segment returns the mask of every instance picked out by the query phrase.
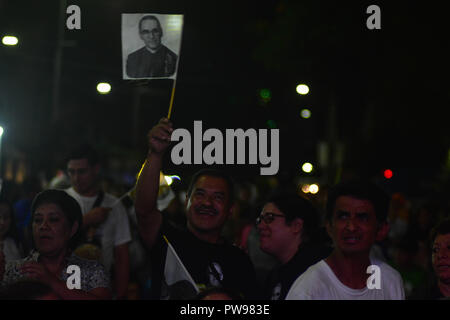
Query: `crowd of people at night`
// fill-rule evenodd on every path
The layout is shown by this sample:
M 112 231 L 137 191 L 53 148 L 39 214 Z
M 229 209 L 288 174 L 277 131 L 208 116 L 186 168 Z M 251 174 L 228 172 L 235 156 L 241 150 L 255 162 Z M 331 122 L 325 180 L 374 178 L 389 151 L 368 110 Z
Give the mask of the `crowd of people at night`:
M 400 192 L 389 193 L 372 181 L 360 179 L 343 180 L 322 190 L 317 195 L 305 194 L 298 188 L 287 188 L 276 176 L 268 178 L 274 183 L 262 185 L 261 181 L 240 180 L 223 171 L 206 167 L 198 171 L 191 177 L 187 189 L 173 188 L 161 183 L 165 155 L 169 149 L 174 128 L 168 119 L 162 118 L 148 133 L 148 153 L 133 189 L 124 197 L 103 183 L 105 176 L 98 153 L 92 146 L 82 145 L 73 149 L 66 157 L 67 184 L 44 185 L 37 179 L 29 176 L 14 192 L 4 183 L 0 201 L 0 299 L 123 300 L 411 300 L 446 299 L 450 298 L 450 209 L 445 199 L 422 199 L 417 202 Z M 170 201 L 160 201 L 169 192 Z

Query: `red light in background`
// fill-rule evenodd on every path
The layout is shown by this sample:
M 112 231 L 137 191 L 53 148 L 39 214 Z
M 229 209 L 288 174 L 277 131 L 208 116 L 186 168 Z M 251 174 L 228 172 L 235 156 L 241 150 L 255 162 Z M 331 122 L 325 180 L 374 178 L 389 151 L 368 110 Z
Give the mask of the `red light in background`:
M 393 174 L 392 170 L 388 169 L 387 168 L 384 172 L 384 176 L 387 180 L 388 179 L 392 178 Z

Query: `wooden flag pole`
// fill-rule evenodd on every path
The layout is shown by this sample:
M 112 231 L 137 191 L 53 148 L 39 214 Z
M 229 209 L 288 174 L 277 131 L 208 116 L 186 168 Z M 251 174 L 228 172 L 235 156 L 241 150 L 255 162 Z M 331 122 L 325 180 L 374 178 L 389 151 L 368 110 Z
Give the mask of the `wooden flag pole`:
M 174 80 L 172 91 L 170 102 L 168 114 L 167 118 L 170 119 L 171 116 L 173 103 L 175 90 L 176 84 L 176 77 Z
M 182 36 L 183 28 L 181 27 L 181 34 L 179 46 L 180 44 L 180 46 L 178 54 L 178 61 L 176 62 L 175 77 L 173 84 L 169 108 L 167 119 L 170 119 L 172 111 L 174 97 L 176 84 L 178 67 L 180 57 L 181 53 Z M 184 17 L 185 16 L 181 15 L 181 21 L 183 21 Z M 181 25 L 182 27 L 183 23 L 181 23 Z

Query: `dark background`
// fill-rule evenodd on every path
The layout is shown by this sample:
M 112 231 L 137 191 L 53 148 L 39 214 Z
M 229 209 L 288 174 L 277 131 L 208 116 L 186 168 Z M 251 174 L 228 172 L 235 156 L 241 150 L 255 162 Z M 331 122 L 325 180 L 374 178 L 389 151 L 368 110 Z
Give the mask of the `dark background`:
M 421 5 L 405 1 L 380 2 L 275 0 L 269 1 L 173 1 L 101 0 L 69 1 L 66 6 L 75 4 L 81 7 L 81 30 L 64 30 L 58 109 L 53 109 L 55 58 L 58 46 L 59 1 L 22 1 L 0 0 L 0 36 L 16 35 L 20 44 L 14 47 L 0 46 L 0 124 L 6 129 L 2 141 L 2 170 L 5 177 L 19 181 L 21 176 L 40 172 L 50 179 L 57 169 L 64 169 L 64 153 L 80 141 L 89 141 L 101 151 L 106 169 L 135 175 L 146 154 L 146 133 L 162 117 L 167 115 L 173 80 L 122 81 L 121 54 L 121 13 L 159 13 L 184 14 L 184 29 L 172 120 L 175 127 L 193 130 L 193 120 L 203 120 L 203 128 L 280 128 L 280 177 L 301 177 L 301 163 L 308 161 L 316 165 L 312 177 L 323 183 L 333 183 L 345 177 L 364 176 L 382 183 L 390 192 L 401 191 L 412 195 L 447 191 L 450 159 L 447 109 L 449 105 L 448 66 L 449 48 L 447 18 L 445 8 L 428 2 Z M 366 28 L 367 8 L 371 3 L 381 7 L 381 30 L 370 30 Z M 259 176 L 259 165 L 226 167 L 236 176 L 243 179 Z M 329 166 L 321 166 L 317 159 L 319 142 L 329 143 Z M 198 166 L 173 166 L 169 158 L 165 167 L 169 174 L 190 174 Z M 110 95 L 98 95 L 95 85 L 103 80 L 113 85 Z M 296 85 L 303 82 L 310 87 L 309 95 L 301 96 L 295 92 Z M 305 107 L 313 112 L 308 120 L 300 118 L 300 110 Z M 388 181 L 382 177 L 385 168 L 393 169 L 394 177 Z M 261 99 L 260 89 L 270 89 L 270 99 Z M 68 16 L 64 7 L 63 24 Z

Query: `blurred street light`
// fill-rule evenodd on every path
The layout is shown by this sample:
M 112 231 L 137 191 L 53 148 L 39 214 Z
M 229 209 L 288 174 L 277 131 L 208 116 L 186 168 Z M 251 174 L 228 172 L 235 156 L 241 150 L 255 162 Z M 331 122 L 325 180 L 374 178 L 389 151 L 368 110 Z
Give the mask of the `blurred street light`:
M 319 190 L 319 186 L 316 184 L 311 184 L 309 187 L 309 192 L 313 194 L 316 194 Z
M 304 193 L 309 193 L 309 187 L 311 187 L 307 184 L 306 184 L 301 187 L 303 188 L 301 188 Z
M 393 175 L 393 174 L 392 170 L 388 169 L 386 169 L 383 174 L 385 175 L 383 176 L 387 179 L 391 179 Z
M 305 119 L 307 119 L 311 117 L 311 111 L 308 109 L 305 109 L 301 110 L 301 117 Z
M 2 39 L 2 43 L 5 45 L 10 46 L 14 46 L 18 44 L 18 38 L 13 36 L 4 36 Z
M 309 92 L 309 87 L 307 85 L 303 84 L 299 84 L 296 88 L 296 91 L 298 94 L 305 95 Z
M 310 173 L 313 169 L 313 165 L 310 163 L 307 162 L 302 165 L 302 170 L 307 173 Z
M 104 82 L 97 84 L 97 91 L 101 94 L 108 94 L 111 90 L 111 85 L 108 83 L 102 83 Z

